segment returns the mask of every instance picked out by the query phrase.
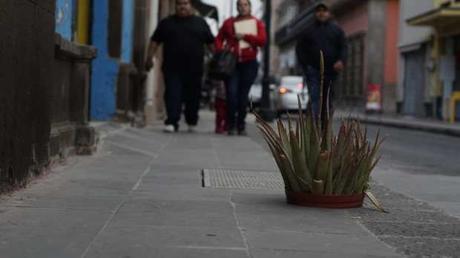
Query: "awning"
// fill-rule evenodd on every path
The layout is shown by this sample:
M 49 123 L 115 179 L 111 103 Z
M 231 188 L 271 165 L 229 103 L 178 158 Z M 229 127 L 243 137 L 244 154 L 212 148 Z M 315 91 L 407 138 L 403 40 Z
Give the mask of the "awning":
M 286 25 L 278 30 L 275 34 L 275 40 L 276 44 L 281 45 L 286 45 L 291 43 L 297 39 L 306 29 L 314 23 L 315 19 L 315 5 L 310 3 L 310 6 L 306 8 L 301 12 L 292 20 Z M 352 8 L 366 2 L 366 0 L 343 0 L 339 1 L 334 1 L 329 5 L 332 12 L 335 16 L 339 16 L 343 13 Z M 316 0 L 312 2 L 317 2 L 320 0 Z
M 306 9 L 299 14 L 292 20 L 286 25 L 279 29 L 275 34 L 275 40 L 276 44 L 281 45 L 285 45 L 291 43 L 296 40 L 299 35 L 314 22 L 314 6 L 313 6 Z
M 442 27 L 452 25 L 456 25 L 457 27 L 460 20 L 460 7 L 440 7 L 440 8 L 424 13 L 407 20 L 408 25 L 419 26 L 425 26 Z
M 194 8 L 199 12 L 201 16 L 211 18 L 217 21 L 219 21 L 218 9 L 214 6 L 207 4 L 204 3 L 200 0 L 193 0 L 191 1 Z

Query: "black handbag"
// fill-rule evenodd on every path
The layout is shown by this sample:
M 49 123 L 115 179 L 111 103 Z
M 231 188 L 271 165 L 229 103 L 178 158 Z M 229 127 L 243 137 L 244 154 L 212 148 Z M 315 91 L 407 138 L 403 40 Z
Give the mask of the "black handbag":
M 209 68 L 209 77 L 216 80 L 225 80 L 231 76 L 235 69 L 237 61 L 237 58 L 233 52 L 229 50 L 224 50 L 218 52 L 214 54 L 213 58 L 211 60 Z

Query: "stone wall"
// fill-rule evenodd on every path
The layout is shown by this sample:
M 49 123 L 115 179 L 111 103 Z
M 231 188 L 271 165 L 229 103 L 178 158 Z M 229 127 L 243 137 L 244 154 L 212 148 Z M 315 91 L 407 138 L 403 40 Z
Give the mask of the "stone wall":
M 76 45 L 55 34 L 55 0 L 0 0 L 0 80 L 0 193 L 25 184 L 30 177 L 39 174 L 48 167 L 52 161 L 66 156 L 72 150 L 89 153 L 95 142 L 94 130 L 87 126 L 89 75 L 90 60 L 95 56 L 95 49 Z
M 0 74 L 0 191 L 5 190 L 6 186 L 20 183 L 32 173 L 39 173 L 49 160 L 49 146 L 50 124 L 51 118 L 49 100 L 51 96 L 49 87 L 53 80 L 55 0 L 42 0 L 38 1 L 26 0 L 1 0 L 0 6 Z
M 90 69 L 90 63 L 96 55 L 96 49 L 92 47 L 83 45 L 77 45 L 63 38 L 58 34 L 55 35 L 55 46 L 54 69 L 53 83 L 50 88 L 51 124 L 50 156 L 64 158 L 75 151 L 78 154 L 91 154 L 95 146 L 94 129 L 88 126 L 88 121 Z

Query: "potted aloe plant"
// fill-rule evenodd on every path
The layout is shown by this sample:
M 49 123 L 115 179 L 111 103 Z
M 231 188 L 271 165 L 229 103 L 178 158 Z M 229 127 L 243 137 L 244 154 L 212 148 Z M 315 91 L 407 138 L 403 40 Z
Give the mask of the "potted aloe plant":
M 379 210 L 384 211 L 378 201 L 369 191 L 370 174 L 379 160 L 378 153 L 382 140 L 378 133 L 373 144 L 367 138 L 367 131 L 361 126 L 359 122 L 351 119 L 342 120 L 337 134 L 333 134 L 333 117 L 329 115 L 329 110 L 321 110 L 319 114 L 326 112 L 323 120 L 316 119 L 312 113 L 310 104 L 306 113 L 303 112 L 299 101 L 299 108 L 298 115 L 294 117 L 289 117 L 285 123 L 279 119 L 273 127 L 256 114 L 259 129 L 268 145 L 280 171 L 285 185 L 286 198 L 288 203 L 307 206 L 334 208 L 344 208 L 361 207 L 366 195 Z M 322 79 L 321 87 L 325 84 Z

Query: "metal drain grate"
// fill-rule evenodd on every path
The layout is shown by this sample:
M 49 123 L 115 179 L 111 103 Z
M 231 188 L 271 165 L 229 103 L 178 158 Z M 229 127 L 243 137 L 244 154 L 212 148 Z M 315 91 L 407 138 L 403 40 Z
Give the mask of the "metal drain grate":
M 262 190 L 284 191 L 284 184 L 281 175 L 277 172 L 255 171 L 234 170 L 228 169 L 203 169 L 202 173 L 203 179 L 203 187 L 217 188 L 234 189 Z

